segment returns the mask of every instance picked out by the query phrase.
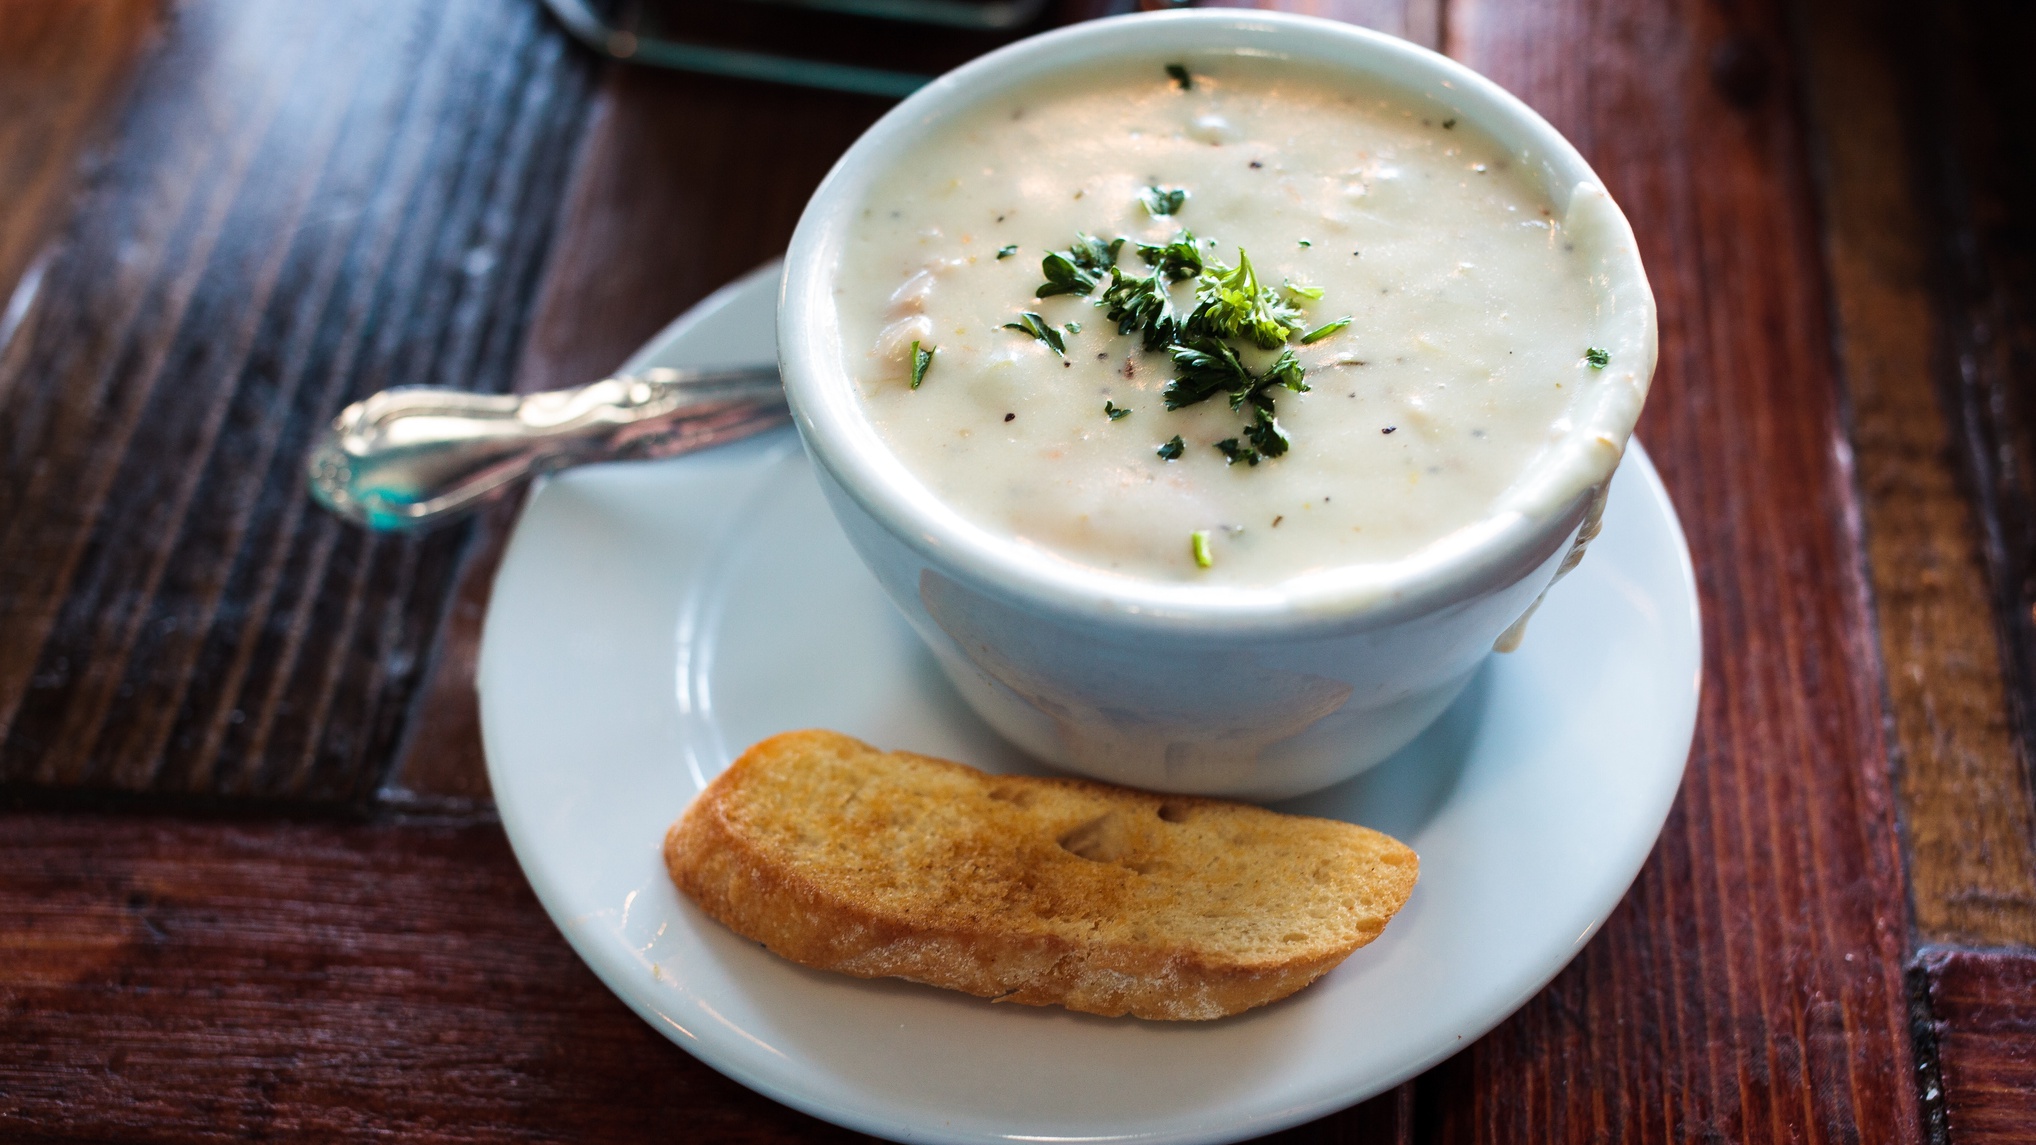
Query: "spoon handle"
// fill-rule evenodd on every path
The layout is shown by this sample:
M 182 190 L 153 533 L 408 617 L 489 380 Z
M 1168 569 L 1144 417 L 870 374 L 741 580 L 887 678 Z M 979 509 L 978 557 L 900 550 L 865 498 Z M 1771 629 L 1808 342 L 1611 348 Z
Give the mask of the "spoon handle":
M 374 531 L 423 530 L 457 518 L 508 494 L 536 475 L 588 462 L 669 456 L 747 436 L 783 423 L 789 417 L 777 369 L 773 365 L 717 370 L 650 369 L 639 375 L 620 375 L 577 388 L 523 395 L 490 395 L 430 387 L 404 387 L 384 391 L 346 408 L 315 442 L 306 460 L 313 498 L 339 516 Z

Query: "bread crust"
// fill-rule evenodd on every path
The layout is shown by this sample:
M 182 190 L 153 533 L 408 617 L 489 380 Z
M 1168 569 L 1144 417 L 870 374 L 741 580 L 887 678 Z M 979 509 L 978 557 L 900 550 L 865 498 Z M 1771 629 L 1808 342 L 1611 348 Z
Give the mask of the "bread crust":
M 962 765 L 906 753 L 884 753 L 836 732 L 806 731 L 779 735 L 754 746 L 703 791 L 666 836 L 664 854 L 673 882 L 710 916 L 785 958 L 813 967 L 865 977 L 896 976 L 997 1000 L 1151 1019 L 1207 1019 L 1225 1016 L 1287 996 L 1319 977 L 1378 934 L 1410 894 L 1419 869 L 1412 851 L 1378 831 L 1215 800 L 1158 795 L 1078 780 L 985 775 Z M 1254 869 L 1267 861 L 1311 865 L 1315 887 L 1291 871 Z

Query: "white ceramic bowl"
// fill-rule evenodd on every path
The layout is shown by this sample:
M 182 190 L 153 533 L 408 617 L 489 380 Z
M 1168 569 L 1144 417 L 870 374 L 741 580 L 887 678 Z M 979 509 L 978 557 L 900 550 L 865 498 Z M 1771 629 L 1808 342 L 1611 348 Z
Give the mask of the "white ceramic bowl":
M 1497 86 L 1441 55 L 1361 28 L 1307 17 L 1238 10 L 1195 10 L 1082 23 L 1003 48 L 938 79 L 885 115 L 842 157 L 808 203 L 788 251 L 778 325 L 780 362 L 797 424 L 844 531 L 970 705 L 1003 734 L 1040 759 L 1109 781 L 1162 790 L 1275 799 L 1346 779 L 1402 747 L 1449 706 L 1503 633 L 1549 588 L 1623 451 L 1655 364 L 1655 308 L 1630 230 L 1584 160 L 1549 124 Z M 1050 561 L 965 519 L 915 478 L 881 442 L 843 369 L 833 283 L 847 231 L 872 182 L 933 130 L 997 95 L 1058 73 L 1101 66 L 1140 68 L 1233 54 L 1287 58 L 1393 89 L 1410 105 L 1480 127 L 1537 174 L 1559 212 L 1593 212 L 1606 309 L 1595 328 L 1615 360 L 1572 431 L 1493 514 L 1408 557 L 1253 589 L 1149 582 Z

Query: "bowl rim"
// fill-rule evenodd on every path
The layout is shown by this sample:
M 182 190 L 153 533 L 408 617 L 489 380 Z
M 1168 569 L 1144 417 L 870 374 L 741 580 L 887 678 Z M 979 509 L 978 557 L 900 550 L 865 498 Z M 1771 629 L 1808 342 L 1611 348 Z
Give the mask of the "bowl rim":
M 974 524 L 933 494 L 877 436 L 839 362 L 832 280 L 842 238 L 870 183 L 925 134 L 1002 92 L 1107 57 L 1246 55 L 1295 59 L 1319 68 L 1348 70 L 1413 100 L 1425 98 L 1462 116 L 1517 154 L 1540 165 L 1544 185 L 1563 209 L 1571 188 L 1604 185 L 1573 145 L 1525 103 L 1468 67 L 1426 48 L 1355 25 L 1304 15 L 1247 9 L 1190 9 L 1110 17 L 1063 27 L 1004 46 L 939 77 L 887 112 L 839 158 L 808 200 L 788 248 L 779 298 L 778 355 L 795 423 L 813 461 L 875 522 L 933 566 L 960 573 L 978 587 L 1057 615 L 1181 635 L 1355 630 L 1399 621 L 1509 586 L 1541 567 L 1574 533 L 1591 498 L 1610 480 L 1611 467 L 1585 486 L 1545 480 L 1554 495 L 1506 506 L 1398 560 L 1340 567 L 1265 586 L 1183 584 L 1100 570 Z M 1638 375 L 1642 395 L 1655 365 L 1654 303 L 1628 222 L 1608 198 L 1646 315 L 1646 363 Z M 1567 436 L 1547 469 L 1576 468 L 1594 423 L 1587 420 Z M 1638 403 L 1612 430 L 1622 452 Z

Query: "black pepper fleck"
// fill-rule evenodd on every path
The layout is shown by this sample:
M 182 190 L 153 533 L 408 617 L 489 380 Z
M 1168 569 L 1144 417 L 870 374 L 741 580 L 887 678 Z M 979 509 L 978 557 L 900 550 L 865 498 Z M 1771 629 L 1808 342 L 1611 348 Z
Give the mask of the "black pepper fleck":
M 1263 166 L 1262 162 L 1253 159 L 1249 164 L 1250 168 L 1255 169 L 1261 169 Z
M 1395 426 L 1382 427 L 1381 433 L 1389 435 L 1395 431 L 1397 427 Z
M 1004 416 L 1003 420 L 1008 423 L 1015 420 L 1015 412 L 1007 412 Z
M 1283 519 L 1283 515 L 1277 515 L 1271 523 L 1271 527 L 1277 527 Z

